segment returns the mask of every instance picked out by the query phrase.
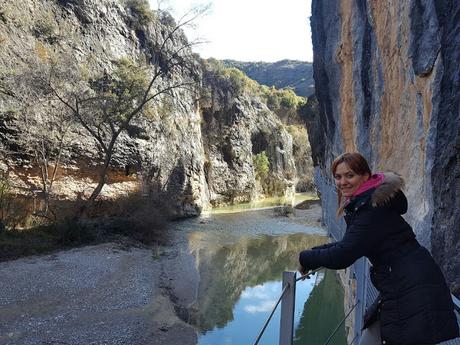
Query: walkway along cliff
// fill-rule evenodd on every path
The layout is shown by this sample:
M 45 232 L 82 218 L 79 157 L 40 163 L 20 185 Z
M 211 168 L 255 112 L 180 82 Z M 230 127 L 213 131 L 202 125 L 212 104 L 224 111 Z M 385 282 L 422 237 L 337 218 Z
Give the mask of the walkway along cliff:
M 413 0 L 409 1 L 345 0 L 313 0 L 311 21 L 314 53 L 314 75 L 319 111 L 307 119 L 316 173 L 316 182 L 322 197 L 324 220 L 329 228 L 343 227 L 335 220 L 336 198 L 329 168 L 334 157 L 345 151 L 359 151 L 367 157 L 375 170 L 394 170 L 403 175 L 407 182 L 406 191 L 410 203 L 407 219 L 413 226 L 420 242 L 430 249 L 443 271 L 454 294 L 460 295 L 460 108 L 460 78 L 458 64 L 460 56 L 460 3 L 456 1 Z M 315 133 L 312 128 L 320 128 Z

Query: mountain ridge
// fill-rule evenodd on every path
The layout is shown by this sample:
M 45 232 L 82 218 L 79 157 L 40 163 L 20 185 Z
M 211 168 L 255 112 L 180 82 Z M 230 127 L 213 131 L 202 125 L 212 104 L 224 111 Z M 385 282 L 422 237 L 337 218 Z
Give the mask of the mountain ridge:
M 315 92 L 313 74 L 313 63 L 296 60 L 286 59 L 274 62 L 264 62 L 260 61 L 254 62 L 239 61 L 230 59 L 221 60 L 226 67 L 234 67 L 240 69 L 251 78 L 262 84 L 270 87 L 273 86 L 279 89 L 286 88 L 292 88 L 298 96 L 308 97 L 314 95 Z

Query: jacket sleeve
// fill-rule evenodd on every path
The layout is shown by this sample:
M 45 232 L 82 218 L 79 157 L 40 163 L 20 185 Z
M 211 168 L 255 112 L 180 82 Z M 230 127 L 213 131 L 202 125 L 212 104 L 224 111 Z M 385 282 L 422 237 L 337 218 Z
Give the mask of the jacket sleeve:
M 313 247 L 311 249 L 315 250 L 318 249 L 325 249 L 330 247 L 336 244 L 334 243 L 336 242 L 331 242 L 333 243 L 328 243 Z
M 385 225 L 386 221 L 385 217 L 386 211 L 381 207 L 367 207 L 358 211 L 352 223 L 348 228 L 342 240 L 334 243 L 328 247 L 320 249 L 307 250 L 300 252 L 299 261 L 302 266 L 308 269 L 314 269 L 321 267 L 336 269 L 343 269 L 351 265 L 359 258 L 364 256 L 383 240 L 385 236 Z

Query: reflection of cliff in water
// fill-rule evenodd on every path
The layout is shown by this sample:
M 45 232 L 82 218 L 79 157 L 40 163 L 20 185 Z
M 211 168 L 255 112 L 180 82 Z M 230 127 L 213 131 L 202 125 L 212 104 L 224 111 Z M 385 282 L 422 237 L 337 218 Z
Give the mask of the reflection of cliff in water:
M 313 290 L 305 304 L 299 325 L 295 332 L 294 345 L 306 344 L 307 339 L 310 344 L 324 344 L 330 335 L 337 326 L 344 316 L 343 303 L 344 294 L 343 290 L 336 280 L 335 272 L 326 270 L 324 278 Z M 330 344 L 335 345 L 347 345 L 344 325 L 338 330 Z
M 189 243 L 190 249 L 196 260 L 196 265 L 200 278 L 200 282 L 196 301 L 190 310 L 191 322 L 201 330 L 205 332 L 216 327 L 221 328 L 233 319 L 233 309 L 243 290 L 247 287 L 258 285 L 268 281 L 280 280 L 284 270 L 295 270 L 297 266 L 298 253 L 302 250 L 326 242 L 325 236 L 300 233 L 296 234 L 276 236 L 263 235 L 258 237 L 241 237 L 236 240 L 223 236 L 219 238 L 214 234 L 196 232 L 191 234 Z

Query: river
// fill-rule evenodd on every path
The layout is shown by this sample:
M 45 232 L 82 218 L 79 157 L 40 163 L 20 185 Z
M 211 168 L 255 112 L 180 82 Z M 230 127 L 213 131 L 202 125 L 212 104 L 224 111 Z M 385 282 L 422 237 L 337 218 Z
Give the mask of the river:
M 284 270 L 296 271 L 298 254 L 302 250 L 328 241 L 324 230 L 318 222 L 321 212 L 319 205 L 307 210 L 295 210 L 294 214 L 274 208 L 250 209 L 263 205 L 244 205 L 232 208 L 218 209 L 194 219 L 185 220 L 176 224 L 176 230 L 186 233 L 188 251 L 198 276 L 197 282 L 198 286 L 193 288 L 195 297 L 188 309 L 188 322 L 194 325 L 199 332 L 198 345 L 237 344 L 252 344 L 281 292 L 281 277 Z M 334 271 L 322 271 L 311 278 L 297 283 L 295 307 L 295 344 L 323 344 L 333 330 L 344 316 L 343 303 L 343 292 Z M 266 345 L 278 344 L 280 316 L 279 307 L 259 344 Z M 345 330 L 343 326 L 330 344 L 342 345 L 346 344 Z
M 171 236 L 171 241 L 153 248 L 140 245 L 126 239 L 47 254 L 0 262 L 0 345 L 72 344 L 189 345 L 252 344 L 280 292 L 282 271 L 296 269 L 298 252 L 326 241 L 325 232 L 320 226 L 321 208 L 317 205 L 309 209 L 291 212 L 273 208 L 240 212 L 247 204 L 232 210 L 217 210 L 197 218 L 174 222 L 163 236 Z M 343 316 L 343 293 L 333 271 L 328 272 L 298 283 L 295 317 L 295 344 L 321 345 Z M 279 315 L 275 316 L 259 344 L 263 345 L 278 344 Z M 343 327 L 330 344 L 346 345 Z M 259 209 L 265 205 L 251 205 Z

